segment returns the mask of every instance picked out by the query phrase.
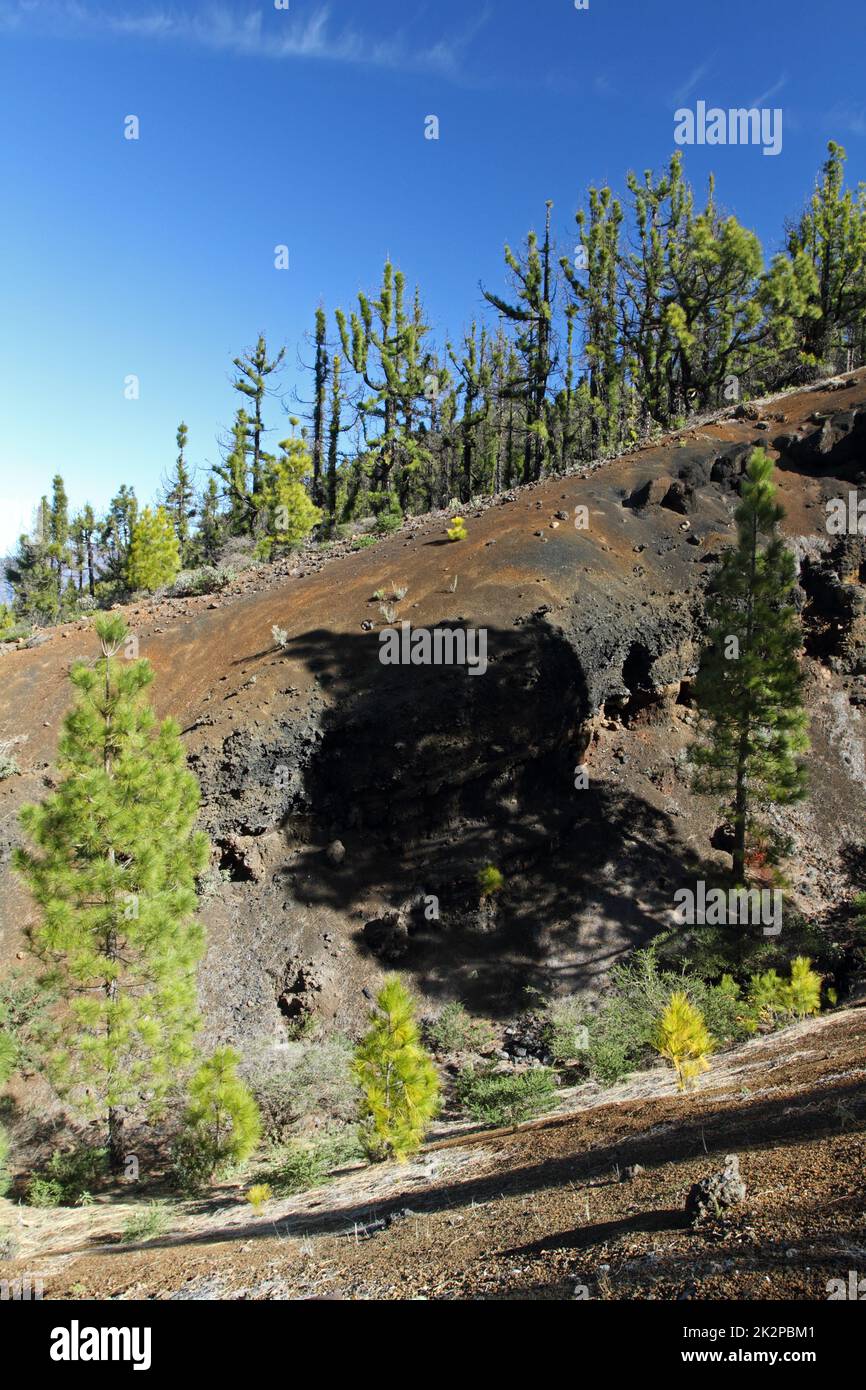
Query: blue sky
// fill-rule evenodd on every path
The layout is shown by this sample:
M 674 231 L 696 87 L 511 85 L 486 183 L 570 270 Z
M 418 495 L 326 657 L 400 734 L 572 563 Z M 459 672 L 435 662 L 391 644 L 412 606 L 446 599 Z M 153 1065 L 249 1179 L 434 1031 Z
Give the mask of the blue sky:
M 502 246 L 542 222 L 545 198 L 554 199 L 554 227 L 563 247 L 573 244 L 573 215 L 589 182 L 609 180 L 622 188 L 626 168 L 662 167 L 673 150 L 674 109 L 701 99 L 720 106 L 765 105 L 784 110 L 784 145 L 777 158 L 743 146 L 686 151 L 686 171 L 698 187 L 714 167 L 720 203 L 758 231 L 769 253 L 804 200 L 831 136 L 846 144 L 851 180 L 863 178 L 866 123 L 863 64 L 866 11 L 861 0 L 699 0 L 592 0 L 584 12 L 570 0 L 329 0 L 291 0 L 287 12 L 268 0 L 0 0 L 0 177 L 4 196 L 0 232 L 0 551 L 11 545 L 55 470 L 64 473 L 72 502 L 103 506 L 122 480 L 150 500 L 173 459 L 175 425 L 184 417 L 190 429 L 190 459 L 204 471 L 237 405 L 230 387 L 231 357 L 264 329 L 272 345 L 287 344 L 286 389 L 298 378 L 298 348 L 319 304 L 352 306 L 358 288 L 374 289 L 387 253 L 421 286 L 430 321 L 439 339 L 481 312 L 479 281 L 503 290 Z M 424 140 L 424 118 L 434 113 L 441 122 L 439 141 Z M 123 139 L 125 116 L 140 118 L 140 140 Z M 274 269 L 276 244 L 289 246 L 290 270 Z M 140 377 L 140 400 L 124 399 L 124 378 Z M 269 408 L 276 439 L 288 432 L 276 402 Z

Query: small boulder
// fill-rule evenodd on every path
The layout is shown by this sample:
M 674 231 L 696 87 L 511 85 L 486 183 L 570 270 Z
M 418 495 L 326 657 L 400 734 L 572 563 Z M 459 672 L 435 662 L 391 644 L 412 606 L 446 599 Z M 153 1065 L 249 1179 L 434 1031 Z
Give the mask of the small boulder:
M 371 951 L 380 958 L 389 962 L 401 959 L 409 949 L 409 937 L 407 925 L 399 912 L 390 912 L 379 918 L 367 923 L 363 929 L 364 940 Z
M 709 1218 L 717 1218 L 723 1215 L 728 1208 L 742 1203 L 746 1196 L 746 1187 L 739 1173 L 739 1159 L 737 1155 L 727 1155 L 723 1170 L 701 1180 L 692 1186 L 686 1199 L 685 1208 L 688 1223 L 694 1227 Z
M 622 1171 L 620 1177 L 620 1181 L 624 1183 L 634 1181 L 640 1177 L 645 1173 L 645 1169 L 640 1163 L 626 1166 Z
M 660 505 L 671 489 L 674 481 L 669 475 L 660 475 L 635 488 L 626 501 L 626 505 L 632 508 L 641 509 L 649 506 Z
M 326 852 L 326 856 L 331 865 L 338 866 L 343 863 L 346 855 L 346 850 L 344 845 L 338 838 L 328 845 Z

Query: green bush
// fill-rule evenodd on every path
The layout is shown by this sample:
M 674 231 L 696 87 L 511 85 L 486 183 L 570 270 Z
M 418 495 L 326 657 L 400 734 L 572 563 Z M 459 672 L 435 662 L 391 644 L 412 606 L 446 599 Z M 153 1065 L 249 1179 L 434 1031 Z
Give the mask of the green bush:
M 169 1211 L 165 1202 L 153 1200 L 149 1202 L 140 1210 L 133 1213 L 124 1224 L 120 1239 L 125 1243 L 132 1243 L 156 1237 L 164 1233 L 169 1223 Z
M 181 571 L 168 590 L 168 597 L 189 597 L 221 592 L 236 578 L 235 570 L 228 566 L 205 566 L 198 569 Z
M 556 1076 L 552 1069 L 539 1067 L 520 1073 L 497 1073 L 491 1067 L 479 1069 L 469 1067 L 460 1071 L 455 1084 L 455 1098 L 462 1109 L 473 1119 L 496 1125 L 517 1124 L 545 1112 L 554 1104 L 556 1095 Z
M 189 1090 L 190 1101 L 183 1118 L 183 1129 L 173 1148 L 173 1169 L 175 1180 L 183 1190 L 196 1191 L 215 1175 L 243 1162 L 254 1150 L 259 1142 L 261 1127 L 257 1106 L 250 1090 L 237 1074 L 240 1057 L 232 1048 L 219 1048 L 199 1066 L 192 1079 Z
M 504 878 L 501 872 L 496 866 L 490 864 L 483 867 L 479 872 L 477 878 L 478 886 L 482 896 L 488 896 L 498 892 L 503 888 Z
M 775 937 L 736 929 L 727 924 L 709 924 L 673 927 L 659 934 L 653 944 L 661 968 L 679 972 L 685 969 L 689 975 L 716 982 L 724 973 L 734 974 L 739 981 L 746 982 L 750 975 L 773 968 L 779 971 L 787 971 L 792 955 L 805 955 L 818 962 L 820 969 L 829 971 L 840 964 L 844 952 L 819 926 L 804 916 L 786 899 L 784 903 L 784 931 Z
M 71 1151 L 65 1152 L 55 1151 L 42 1172 L 32 1176 L 28 1185 L 27 1198 L 29 1205 L 36 1207 L 72 1206 L 79 1202 L 107 1174 L 107 1149 L 80 1145 Z
M 282 1143 L 307 1122 L 314 1119 L 327 1124 L 349 1123 L 356 1117 L 357 1095 L 352 1070 L 352 1046 L 348 1039 L 339 1035 L 319 1041 L 299 1041 L 256 1058 L 244 1067 L 243 1072 L 260 1112 L 264 1137 L 271 1143 Z
M 798 956 L 791 963 L 789 980 L 783 979 L 774 968 L 751 976 L 744 1004 L 745 1015 L 752 1031 L 762 1024 L 774 1027 L 787 1020 L 804 1017 L 820 1012 L 821 976 L 811 968 L 809 957 Z
M 546 1010 L 545 1034 L 550 1053 L 556 1062 L 563 1062 L 583 1056 L 588 1048 L 588 1014 L 585 1003 L 579 996 L 570 996 L 551 1001 Z
M 327 1183 L 333 1170 L 363 1157 L 364 1151 L 355 1128 L 320 1137 L 312 1142 L 295 1141 L 276 1152 L 258 1177 L 268 1185 L 276 1196 L 289 1196 Z
M 441 1054 L 464 1052 L 481 1053 L 495 1045 L 495 1034 L 489 1020 L 472 1017 L 460 1001 L 452 1001 L 445 1005 L 436 1019 L 425 1026 L 425 1039 Z
M 650 1063 L 654 1054 L 653 1041 L 659 1021 L 673 992 L 681 989 L 692 1006 L 699 1010 L 719 1047 L 747 1037 L 749 1029 L 743 1018 L 743 1007 L 727 987 L 709 984 L 698 977 L 660 970 L 654 946 L 636 952 L 631 963 L 614 967 L 610 977 L 610 989 L 597 1013 L 589 1022 L 589 1046 L 587 1058 L 591 1076 L 602 1084 L 614 1084 L 630 1072 Z
M 0 980 L 0 1085 L 14 1072 L 24 1067 L 36 1069 L 52 1028 L 49 1011 L 57 998 L 56 992 L 41 985 L 16 970 Z

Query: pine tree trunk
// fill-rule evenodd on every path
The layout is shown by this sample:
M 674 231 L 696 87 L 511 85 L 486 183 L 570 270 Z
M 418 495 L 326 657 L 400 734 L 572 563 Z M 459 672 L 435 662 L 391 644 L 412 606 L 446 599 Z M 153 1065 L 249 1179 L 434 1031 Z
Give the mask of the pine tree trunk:
M 109 1165 L 112 1173 L 117 1174 L 123 1172 L 125 1161 L 124 1136 L 124 1116 L 122 1110 L 117 1107 L 111 1107 L 108 1112 L 109 1156 Z
M 745 885 L 745 866 L 747 807 L 747 792 L 745 776 L 746 750 L 745 739 L 741 739 L 738 757 L 736 783 L 734 825 L 733 874 L 736 887 Z

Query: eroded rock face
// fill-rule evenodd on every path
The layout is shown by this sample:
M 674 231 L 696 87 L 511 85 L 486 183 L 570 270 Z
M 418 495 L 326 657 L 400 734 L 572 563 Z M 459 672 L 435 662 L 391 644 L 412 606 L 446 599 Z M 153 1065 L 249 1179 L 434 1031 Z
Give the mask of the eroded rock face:
M 545 992 L 597 989 L 610 965 L 668 923 L 674 887 L 724 862 L 725 843 L 710 844 L 719 810 L 692 795 L 684 762 L 694 723 L 689 694 L 700 654 L 705 586 L 730 539 L 743 473 L 755 443 L 772 440 L 764 407 L 750 406 L 706 434 L 696 430 L 585 473 L 514 491 L 472 513 L 468 541 L 444 548 L 443 525 L 431 520 L 298 581 L 285 573 L 272 591 L 225 598 L 220 612 L 173 610 L 145 637 L 142 651 L 155 661 L 160 711 L 181 717 L 189 760 L 202 786 L 202 822 L 215 846 L 215 891 L 201 903 L 212 944 L 201 977 L 206 1011 L 221 1042 L 266 1034 L 308 1009 L 348 1028 L 362 1018 L 380 976 L 397 962 L 433 1005 L 455 996 L 489 1014 L 515 1017 L 528 986 Z M 781 464 L 786 504 L 803 504 L 790 540 L 802 557 L 800 593 L 811 658 L 820 670 L 810 690 L 816 715 L 814 818 L 792 826 L 805 861 L 826 834 L 827 884 L 863 816 L 863 789 L 856 780 L 860 691 L 866 695 L 863 564 L 823 531 L 823 498 L 862 469 L 863 406 L 836 411 L 836 394 L 789 406 Z M 89 651 L 49 638 L 38 650 L 6 654 L 0 711 L 6 724 L 28 733 L 33 766 L 0 796 L 32 800 L 43 793 L 36 770 L 54 756 L 57 726 L 68 701 L 65 662 Z M 383 667 L 371 596 L 386 580 L 408 584 L 404 615 L 418 626 L 485 627 L 489 667 L 480 678 L 454 667 Z M 505 882 L 493 902 L 479 898 L 478 869 L 498 866 Z M 11 939 L 28 917 L 6 882 L 5 934 Z M 0 865 L 7 856 L 16 823 L 11 804 L 0 828 Z M 850 827 L 818 802 L 825 790 L 850 810 Z M 269 646 L 274 623 L 291 634 L 286 649 Z M 577 529 L 578 508 L 590 525 Z

